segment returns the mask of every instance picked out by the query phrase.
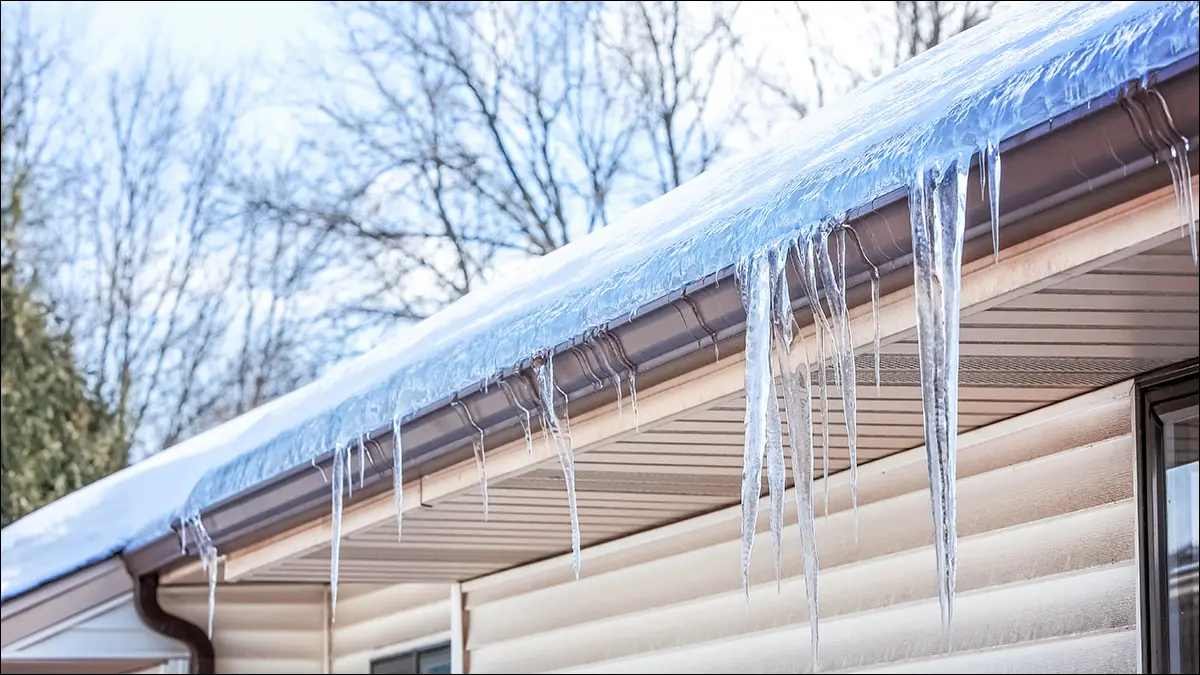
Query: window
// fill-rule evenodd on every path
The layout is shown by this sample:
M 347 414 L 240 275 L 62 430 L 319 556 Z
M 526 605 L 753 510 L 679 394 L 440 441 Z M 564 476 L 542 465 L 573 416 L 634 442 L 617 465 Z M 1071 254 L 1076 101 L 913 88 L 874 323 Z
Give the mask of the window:
M 1139 471 L 1141 475 L 1141 498 L 1143 569 L 1144 664 L 1151 673 L 1196 673 L 1200 667 L 1198 640 L 1198 581 L 1200 574 L 1200 404 L 1200 366 L 1194 361 L 1146 377 L 1139 384 Z
M 393 656 L 387 657 L 373 661 L 370 666 L 370 672 L 374 674 L 399 675 L 438 674 L 451 673 L 451 658 L 450 647 L 448 643 L 425 649 L 416 650 Z

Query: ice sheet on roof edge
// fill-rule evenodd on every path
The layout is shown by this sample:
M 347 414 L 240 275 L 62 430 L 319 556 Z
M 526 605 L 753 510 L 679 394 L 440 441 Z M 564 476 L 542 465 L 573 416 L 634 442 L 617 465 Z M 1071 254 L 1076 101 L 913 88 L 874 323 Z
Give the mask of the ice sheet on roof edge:
M 135 538 L 128 533 L 140 524 L 104 533 L 70 562 L 37 567 L 41 576 L 3 580 L 7 596 L 130 544 L 136 545 L 160 536 L 180 514 L 198 510 L 311 459 L 367 429 L 383 427 L 395 413 L 406 414 L 528 357 L 730 265 L 759 249 L 806 236 L 819 223 L 909 183 L 917 165 L 930 159 L 974 150 L 1069 109 L 1196 50 L 1196 3 L 1105 4 L 1044 7 L 1016 13 L 990 23 L 987 31 L 970 31 L 806 121 L 790 136 L 714 170 L 643 208 L 614 226 L 529 266 L 529 273 L 464 299 L 402 337 L 254 414 L 189 444 L 219 456 L 187 468 L 219 467 L 203 476 L 181 509 L 175 504 L 169 513 L 149 509 Z M 5 531 L 5 549 L 22 533 Z M 961 72 L 973 73 L 968 83 L 954 77 Z M 197 477 L 180 480 L 183 491 Z

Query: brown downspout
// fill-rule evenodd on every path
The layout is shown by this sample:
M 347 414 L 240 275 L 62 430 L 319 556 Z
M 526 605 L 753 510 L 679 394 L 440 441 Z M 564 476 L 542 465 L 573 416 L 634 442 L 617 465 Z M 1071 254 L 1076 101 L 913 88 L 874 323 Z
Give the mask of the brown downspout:
M 181 642 L 186 645 L 190 653 L 189 672 L 198 675 L 209 675 L 215 672 L 215 655 L 212 643 L 203 629 L 189 622 L 164 610 L 159 603 L 157 593 L 159 585 L 159 576 L 156 571 L 135 577 L 133 589 L 135 608 L 140 619 L 147 628 L 159 634 Z

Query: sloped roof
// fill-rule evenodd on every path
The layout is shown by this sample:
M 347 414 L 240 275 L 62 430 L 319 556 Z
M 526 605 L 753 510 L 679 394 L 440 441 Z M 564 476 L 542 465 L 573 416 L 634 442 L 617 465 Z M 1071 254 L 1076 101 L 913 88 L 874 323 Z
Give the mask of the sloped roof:
M 545 257 L 517 267 L 511 275 L 469 295 L 356 360 L 339 365 L 318 381 L 65 497 L 2 530 L 0 593 L 5 600 L 94 562 L 162 536 L 182 514 L 200 510 L 304 464 L 341 442 L 348 442 L 512 366 L 730 266 L 752 252 L 804 234 L 906 184 L 926 161 L 970 154 L 1197 52 L 1198 6 L 1195 2 L 1071 3 L 1035 6 L 1013 12 L 959 35 L 816 114 L 757 149 L 733 158 L 613 224 Z

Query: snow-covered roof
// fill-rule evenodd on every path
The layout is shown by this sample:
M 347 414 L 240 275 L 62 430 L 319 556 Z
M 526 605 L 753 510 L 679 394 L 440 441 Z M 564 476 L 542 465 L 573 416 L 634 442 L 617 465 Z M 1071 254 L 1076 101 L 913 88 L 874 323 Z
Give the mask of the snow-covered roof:
M 760 148 L 731 159 L 610 226 L 538 260 L 516 267 L 512 274 L 464 298 L 356 360 L 339 365 L 318 381 L 65 497 L 2 530 L 0 594 L 6 599 L 122 551 L 166 535 L 175 520 L 272 478 L 401 417 L 721 270 L 763 247 L 774 245 L 904 186 L 928 160 L 967 155 L 1197 52 L 1198 7 L 1196 2 L 1132 3 L 1043 4 L 1007 14 L 958 36 L 812 116 Z

